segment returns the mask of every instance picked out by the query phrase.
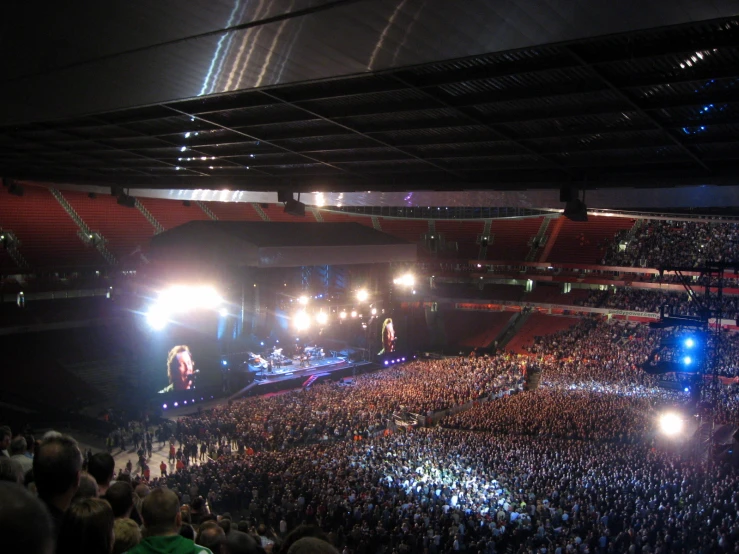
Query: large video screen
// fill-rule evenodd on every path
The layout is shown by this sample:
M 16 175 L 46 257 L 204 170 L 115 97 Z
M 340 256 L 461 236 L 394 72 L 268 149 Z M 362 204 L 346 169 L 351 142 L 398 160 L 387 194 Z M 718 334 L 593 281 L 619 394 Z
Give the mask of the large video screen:
M 165 329 L 150 333 L 148 347 L 145 354 L 148 375 L 156 392 L 162 394 L 218 387 L 221 383 L 221 375 L 220 358 L 222 354 L 218 339 L 219 323 L 218 314 L 207 313 L 205 314 L 191 314 L 187 321 L 171 324 Z

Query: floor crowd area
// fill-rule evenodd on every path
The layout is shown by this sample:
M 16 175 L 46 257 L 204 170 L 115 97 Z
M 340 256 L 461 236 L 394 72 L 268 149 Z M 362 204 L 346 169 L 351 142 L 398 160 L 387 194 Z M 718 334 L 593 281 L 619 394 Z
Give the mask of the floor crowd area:
M 113 551 L 146 554 L 193 539 L 194 552 L 231 554 L 239 543 L 242 552 L 288 552 L 295 542 L 313 537 L 324 551 L 349 554 L 445 552 L 503 553 L 732 552 L 739 539 L 739 473 L 733 465 L 710 463 L 657 439 L 656 422 L 662 407 L 687 404 L 689 394 L 661 389 L 656 376 L 646 374 L 640 366 L 669 332 L 586 317 L 564 331 L 535 338 L 524 356 L 503 352 L 488 356 L 421 360 L 359 376 L 351 381 L 319 384 L 305 390 L 244 399 L 167 422 L 125 422 L 108 438 L 107 452 L 82 452 L 72 438 L 53 433 L 39 441 L 5 428 L 0 433 L 10 458 L 2 461 L 4 479 L 18 482 L 0 487 L 0 499 L 39 514 L 38 541 L 47 535 L 59 554 L 74 550 L 75 540 L 94 513 L 97 526 L 114 527 Z M 736 424 L 739 410 L 738 386 L 720 388 L 718 421 Z M 736 338 L 727 332 L 718 350 L 723 374 L 736 375 Z M 430 426 L 401 426 L 394 420 L 409 412 Z M 523 381 L 538 374 L 538 389 L 521 391 Z

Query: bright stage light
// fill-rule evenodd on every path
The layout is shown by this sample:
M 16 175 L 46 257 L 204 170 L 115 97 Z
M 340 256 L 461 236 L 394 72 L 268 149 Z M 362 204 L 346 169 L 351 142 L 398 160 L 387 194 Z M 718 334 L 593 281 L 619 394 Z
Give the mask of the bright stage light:
M 318 312 L 320 313 L 316 314 L 316 319 L 317 323 L 321 325 L 325 325 L 328 321 L 328 316 L 327 314 L 323 312 Z
M 303 295 L 298 298 L 298 302 L 302 305 L 307 305 L 309 300 L 307 296 Z
M 413 287 L 415 284 L 415 277 L 412 273 L 407 273 L 393 280 L 394 284 L 409 287 Z
M 308 314 L 304 311 L 300 311 L 293 316 L 293 323 L 297 331 L 302 331 L 307 330 L 310 326 L 310 318 Z
M 151 328 L 158 331 L 163 329 L 167 325 L 168 321 L 168 315 L 165 310 L 160 307 L 155 305 L 151 307 L 146 315 L 147 322 Z
M 347 317 L 347 312 L 345 311 L 341 311 L 339 315 L 340 319 L 346 319 Z
M 687 338 L 684 342 L 684 346 L 689 349 L 694 347 L 693 346 L 695 345 L 695 341 L 691 338 Z
M 369 297 L 369 292 L 365 289 L 361 289 L 357 291 L 356 295 L 357 299 L 361 302 L 367 301 Z
M 693 361 L 691 357 L 689 356 L 685 356 L 682 360 L 683 364 L 687 366 L 691 365 Z
M 157 301 L 157 305 L 161 307 L 168 313 L 181 313 L 196 309 L 216 309 L 223 303 L 223 299 L 213 287 L 209 286 L 190 286 L 176 285 L 164 290 L 160 292 Z
M 371 314 L 374 315 L 378 314 L 377 313 L 377 309 L 376 308 L 372 308 L 371 310 Z
M 358 314 L 357 313 L 354 309 L 350 314 L 352 318 L 356 318 Z
M 228 310 L 224 307 L 219 310 L 219 315 L 223 317 L 229 316 L 228 315 Z
M 683 420 L 678 414 L 672 413 L 665 413 L 660 418 L 659 422 L 661 431 L 666 435 L 673 436 L 679 434 L 683 430 L 684 424 Z

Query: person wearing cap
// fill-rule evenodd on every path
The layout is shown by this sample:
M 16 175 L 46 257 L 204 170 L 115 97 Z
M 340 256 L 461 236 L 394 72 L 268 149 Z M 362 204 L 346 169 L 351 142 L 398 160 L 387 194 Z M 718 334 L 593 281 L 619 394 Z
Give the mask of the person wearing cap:
M 210 550 L 180 535 L 181 520 L 180 503 L 176 493 L 168 489 L 158 488 L 149 493 L 143 500 L 141 514 L 144 524 L 144 539 L 136 546 L 128 551 L 129 554 L 213 554 Z

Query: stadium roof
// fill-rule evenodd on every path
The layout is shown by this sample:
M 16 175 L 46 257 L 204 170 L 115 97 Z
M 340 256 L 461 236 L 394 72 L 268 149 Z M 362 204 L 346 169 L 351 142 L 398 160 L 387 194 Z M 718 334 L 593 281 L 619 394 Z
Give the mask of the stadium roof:
M 292 2 L 294 14 L 282 14 L 268 1 L 259 14 L 251 4 L 217 5 L 209 19 L 198 5 L 158 30 L 155 25 L 174 7 L 152 8 L 136 2 L 130 13 L 153 18 L 129 38 L 102 26 L 114 35 L 95 60 L 85 61 L 100 34 L 82 32 L 80 52 L 61 49 L 57 65 L 33 58 L 35 66 L 5 60 L 4 126 L 0 127 L 0 174 L 12 178 L 167 189 L 237 189 L 263 191 L 510 190 L 553 188 L 572 183 L 601 188 L 631 186 L 734 185 L 739 174 L 739 17 L 694 22 L 711 17 L 738 15 L 737 3 L 716 1 L 691 13 L 692 2 L 657 2 L 643 10 L 628 2 L 587 2 L 574 9 L 571 2 L 517 2 L 500 9 L 489 2 L 450 3 L 445 1 Z M 223 19 L 235 30 L 218 30 L 216 23 Z M 668 23 L 681 25 L 648 30 L 634 30 Z M 154 37 L 168 38 L 169 42 L 151 46 Z M 139 20 L 128 14 L 121 26 Z
M 411 262 L 416 260 L 417 246 L 408 242 L 357 223 L 325 223 L 318 225 L 311 223 L 246 222 L 226 221 L 192 221 L 157 235 L 151 239 L 150 252 L 154 261 L 165 261 L 175 263 L 183 261 L 190 265 L 222 267 L 295 267 L 317 265 L 341 265 L 398 262 Z

